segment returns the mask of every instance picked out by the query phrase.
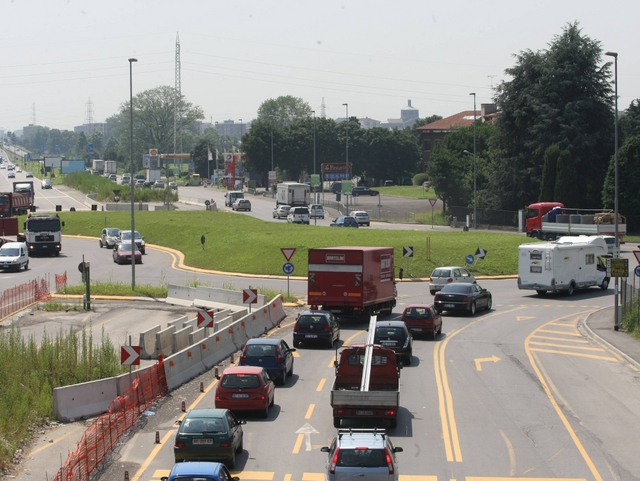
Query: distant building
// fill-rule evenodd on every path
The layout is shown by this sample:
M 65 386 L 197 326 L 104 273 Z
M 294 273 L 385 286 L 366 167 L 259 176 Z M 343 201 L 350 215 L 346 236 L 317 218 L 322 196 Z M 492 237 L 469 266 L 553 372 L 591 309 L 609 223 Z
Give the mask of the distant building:
M 423 159 L 422 171 L 425 171 L 430 159 L 431 154 L 436 145 L 449 133 L 461 127 L 468 127 L 473 125 L 474 119 L 474 110 L 467 110 L 425 125 L 417 128 L 416 131 L 420 133 L 422 147 Z M 476 118 L 483 122 L 492 122 L 494 118 L 498 113 L 496 105 L 492 104 L 481 104 L 481 109 L 476 112 Z
M 401 117 L 398 119 L 390 119 L 385 123 L 381 123 L 380 127 L 391 129 L 399 129 L 401 130 L 408 127 L 411 128 L 418 121 L 419 117 L 419 110 L 411 106 L 411 100 L 408 100 L 408 105 L 401 110 Z
M 28 126 L 23 127 L 21 136 L 23 139 L 27 139 L 31 133 L 32 132 L 36 130 L 39 126 L 33 124 L 29 124 Z
M 370 117 L 367 117 L 363 118 L 359 118 L 358 120 L 360 124 L 361 128 L 367 129 L 376 128 L 381 126 L 381 122 L 377 120 L 369 118 Z
M 112 133 L 112 130 L 110 125 L 104 122 L 100 122 L 96 123 L 86 123 L 82 125 L 78 126 L 74 126 L 74 132 L 77 133 L 84 132 L 86 137 L 90 137 L 94 132 L 100 132 L 105 140 L 111 137 Z
M 216 122 L 214 127 L 218 134 L 235 138 L 240 139 L 241 136 L 249 131 L 251 127 L 251 122 L 236 123 L 234 120 L 226 120 L 222 122 Z

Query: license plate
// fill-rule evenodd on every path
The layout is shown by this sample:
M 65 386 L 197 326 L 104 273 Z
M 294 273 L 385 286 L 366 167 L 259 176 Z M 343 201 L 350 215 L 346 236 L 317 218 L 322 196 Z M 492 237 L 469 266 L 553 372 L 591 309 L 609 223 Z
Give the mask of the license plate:
M 195 445 L 204 445 L 213 444 L 213 440 L 211 439 L 193 439 L 192 443 Z
M 394 346 L 396 343 L 392 341 L 383 341 L 380 343 L 384 346 Z
M 421 328 L 413 328 L 411 329 L 415 332 L 422 332 L 423 329 Z
M 232 394 L 232 398 L 248 398 L 249 396 L 249 394 L 243 393 L 235 393 L 237 394 Z
M 363 416 L 369 416 L 373 415 L 373 411 L 356 411 L 356 415 Z
M 319 337 L 315 334 L 308 334 L 304 336 L 306 337 L 304 338 L 315 338 Z
M 453 308 L 456 306 L 453 304 L 445 304 L 444 307 L 447 308 Z

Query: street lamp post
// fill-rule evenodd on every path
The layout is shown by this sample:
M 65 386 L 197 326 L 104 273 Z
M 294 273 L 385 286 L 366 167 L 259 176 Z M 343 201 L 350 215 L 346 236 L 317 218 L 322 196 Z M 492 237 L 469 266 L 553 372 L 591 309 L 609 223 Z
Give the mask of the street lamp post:
M 315 110 L 312 111 L 313 115 L 313 174 L 316 175 L 316 115 Z M 314 198 L 315 202 L 318 202 L 318 197 L 317 192 L 314 191 Z M 316 221 L 317 223 L 317 219 L 316 217 Z M 322 181 L 321 184 L 322 186 Z
M 239 118 L 241 130 L 240 128 L 240 162 L 242 162 L 242 143 L 243 127 L 243 123 L 241 117 L 240 120 Z M 237 182 L 237 180 L 235 177 L 235 171 L 233 177 L 235 181 L 234 184 Z M 233 189 L 235 189 L 235 185 L 233 187 Z
M 135 291 L 135 250 L 136 246 L 135 239 L 135 229 L 134 206 L 134 192 L 135 183 L 132 176 L 131 187 L 131 200 L 130 204 L 131 210 L 131 246 L 132 254 L 131 258 L 132 272 L 132 291 Z M 132 89 L 132 64 L 138 60 L 134 58 L 130 58 L 128 59 L 130 66 L 130 153 L 131 171 L 133 176 L 135 172 L 134 166 L 133 145 L 133 112 Z
M 343 107 L 344 105 L 346 109 L 346 117 L 345 121 L 346 129 L 346 146 L 345 169 L 345 183 L 348 179 L 349 175 L 348 148 L 348 123 L 349 119 L 348 112 L 348 104 L 344 102 Z M 345 194 L 346 200 L 346 207 L 345 216 L 348 212 L 348 196 L 349 195 Z
M 618 53 L 614 52 L 606 52 L 605 55 L 614 58 L 614 89 L 615 105 L 614 128 L 614 197 L 615 233 L 615 248 L 614 257 L 619 258 L 619 240 L 618 199 L 619 195 L 618 186 L 618 103 L 617 80 L 617 63 Z M 621 321 L 618 308 L 619 296 L 619 279 L 615 276 L 614 305 L 614 329 L 618 332 Z
M 473 134 L 474 138 L 473 149 L 473 202 L 474 206 L 473 217 L 473 225 L 474 231 L 477 227 L 477 203 L 476 168 L 476 93 L 471 93 L 468 95 L 473 95 L 474 101 L 474 113 Z

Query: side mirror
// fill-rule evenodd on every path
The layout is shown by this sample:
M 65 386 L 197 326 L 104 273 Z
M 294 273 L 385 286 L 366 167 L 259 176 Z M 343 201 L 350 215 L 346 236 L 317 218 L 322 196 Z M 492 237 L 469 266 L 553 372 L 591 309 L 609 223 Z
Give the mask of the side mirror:
M 322 447 L 321 446 L 320 451 L 323 452 L 329 453 L 329 447 L 325 446 L 326 447 Z
M 337 360 L 336 361 L 335 359 L 333 363 L 335 369 L 336 368 L 340 365 L 339 364 Z
M 403 452 L 403 448 L 401 447 L 394 447 L 394 452 Z

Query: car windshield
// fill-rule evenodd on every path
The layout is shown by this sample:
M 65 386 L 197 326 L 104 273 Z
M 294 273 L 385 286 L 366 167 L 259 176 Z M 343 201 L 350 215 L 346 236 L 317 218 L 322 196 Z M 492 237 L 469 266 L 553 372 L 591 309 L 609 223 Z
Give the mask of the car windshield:
M 260 381 L 257 375 L 253 374 L 227 374 L 222 377 L 221 383 L 221 387 L 225 388 L 236 389 L 254 389 L 260 387 Z
M 338 458 L 336 465 L 344 467 L 359 467 L 372 468 L 387 467 L 386 453 L 385 453 L 384 449 L 368 449 L 364 448 L 348 449 L 340 448 Z
M 19 256 L 19 252 L 20 252 L 18 248 L 1 248 L 0 251 L 0 256 L 3 257 L 14 257 Z
M 253 344 L 246 346 L 245 355 L 252 357 L 276 357 L 276 345 L 265 345 Z
M 107 229 L 107 235 L 110 236 L 117 236 L 119 233 L 119 229 L 115 228 L 109 228 L 111 229 Z
M 121 252 L 127 252 L 131 251 L 131 244 L 129 243 L 123 243 L 119 245 L 118 250 Z
M 441 292 L 462 293 L 468 293 L 472 292 L 473 285 L 469 284 L 449 284 L 444 287 L 443 288 Z

